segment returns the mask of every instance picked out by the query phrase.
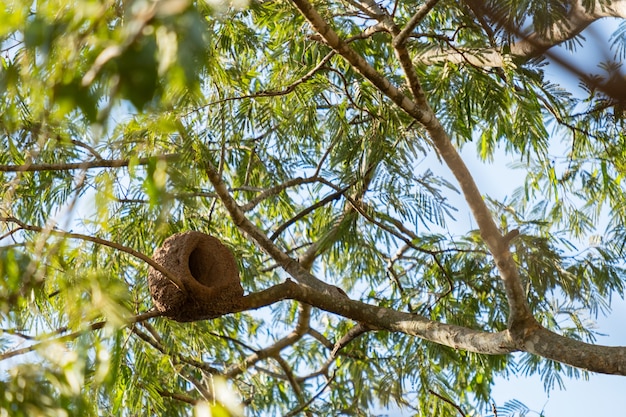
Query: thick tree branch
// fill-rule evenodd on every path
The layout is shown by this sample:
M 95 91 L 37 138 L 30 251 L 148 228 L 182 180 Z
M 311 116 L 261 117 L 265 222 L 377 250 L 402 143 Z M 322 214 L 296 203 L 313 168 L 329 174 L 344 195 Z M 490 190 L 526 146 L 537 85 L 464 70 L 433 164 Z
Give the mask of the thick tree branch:
M 594 7 L 591 11 L 586 11 L 582 0 L 568 2 L 570 9 L 564 20 L 557 22 L 545 32 L 551 35 L 547 36 L 536 32 L 529 35 L 511 45 L 511 54 L 528 59 L 539 56 L 552 47 L 573 38 L 579 34 L 588 26 L 596 20 L 606 17 L 617 17 L 626 18 L 626 0 L 616 0 L 611 2 L 599 1 L 594 2 Z M 489 16 L 489 10 L 485 12 Z
M 288 280 L 266 290 L 245 296 L 241 311 L 263 307 L 281 300 L 293 299 L 379 329 L 404 333 L 456 349 L 460 349 L 482 354 L 506 354 L 518 351 L 523 351 L 541 356 L 572 366 L 600 373 L 626 375 L 626 347 L 613 347 L 590 344 L 561 336 L 538 326 L 527 327 L 523 333 L 514 338 L 510 330 L 493 333 L 480 331 L 430 320 L 423 316 L 371 305 L 339 295 L 323 293 Z
M 419 102 L 415 103 L 406 96 L 385 77 L 379 73 L 363 58 L 340 38 L 336 32 L 330 27 L 307 0 L 292 0 L 295 5 L 318 33 L 325 39 L 326 43 L 345 59 L 361 74 L 402 109 L 425 127 L 436 149 L 459 183 L 465 198 L 480 229 L 482 238 L 488 246 L 502 277 L 509 304 L 509 326 L 517 332 L 521 328 L 534 325 L 535 321 L 529 309 L 516 267 L 507 245 L 493 219 L 471 174 L 442 126 L 427 102 L 421 100 L 423 93 L 418 83 L 410 86 L 421 90 L 412 92 Z
M 626 0 L 618 0 L 610 3 L 596 1 L 593 10 L 586 11 L 581 1 L 567 2 L 572 5 L 570 10 L 562 21 L 557 22 L 544 33 L 535 32 L 528 34 L 521 33 L 518 28 L 507 27 L 508 31 L 515 34 L 519 39 L 510 45 L 510 54 L 503 54 L 501 50 L 494 48 L 471 49 L 462 47 L 445 49 L 438 48 L 421 51 L 415 62 L 426 65 L 445 62 L 456 63 L 468 63 L 477 67 L 504 67 L 513 57 L 521 61 L 526 61 L 544 54 L 551 48 L 576 37 L 592 23 L 602 18 L 611 17 L 626 18 Z M 497 22 L 499 19 L 485 5 L 483 0 L 465 0 L 480 20 L 484 15 Z
M 457 349 L 467 350 L 473 352 L 485 354 L 507 354 L 518 350 L 514 345 L 508 331 L 493 333 L 484 332 L 430 320 L 422 316 L 367 304 L 347 297 L 338 293 L 331 294 L 298 284 L 293 281 L 289 280 L 260 292 L 251 294 L 244 298 L 240 308 L 236 312 L 260 308 L 284 299 L 293 299 L 362 323 L 384 330 L 404 333 Z
M 524 351 L 557 361 L 572 366 L 595 372 L 607 374 L 626 375 L 626 347 L 617 347 L 597 345 L 587 343 L 562 336 L 552 332 L 544 328 L 535 328 L 525 338 L 522 348 Z

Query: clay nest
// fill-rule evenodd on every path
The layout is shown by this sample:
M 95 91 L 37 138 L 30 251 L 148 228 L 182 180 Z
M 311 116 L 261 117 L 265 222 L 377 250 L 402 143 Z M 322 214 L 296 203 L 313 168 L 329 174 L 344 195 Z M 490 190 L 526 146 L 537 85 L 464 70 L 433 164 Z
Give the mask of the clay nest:
M 151 267 L 148 276 L 149 288 L 155 305 L 163 315 L 177 321 L 184 322 L 215 318 L 238 309 L 244 296 L 235 259 L 230 250 L 216 238 L 200 232 L 190 231 L 173 235 L 164 241 L 163 245 L 154 252 L 153 260 L 181 280 L 184 288 L 180 289 L 159 271 Z

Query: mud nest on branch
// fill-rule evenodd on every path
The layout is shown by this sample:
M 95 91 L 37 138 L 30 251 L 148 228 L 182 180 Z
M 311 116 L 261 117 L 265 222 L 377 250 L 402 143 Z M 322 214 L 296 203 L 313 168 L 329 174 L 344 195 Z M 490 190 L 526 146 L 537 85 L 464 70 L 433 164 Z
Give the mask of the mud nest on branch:
M 185 288 L 181 289 L 155 268 L 150 268 L 148 279 L 150 292 L 155 305 L 163 315 L 177 321 L 184 322 L 215 318 L 230 312 L 237 311 L 243 298 L 243 292 L 235 259 L 231 251 L 216 238 L 200 232 L 191 231 L 173 235 L 164 241 L 163 245 L 154 252 L 153 260 L 180 280 Z

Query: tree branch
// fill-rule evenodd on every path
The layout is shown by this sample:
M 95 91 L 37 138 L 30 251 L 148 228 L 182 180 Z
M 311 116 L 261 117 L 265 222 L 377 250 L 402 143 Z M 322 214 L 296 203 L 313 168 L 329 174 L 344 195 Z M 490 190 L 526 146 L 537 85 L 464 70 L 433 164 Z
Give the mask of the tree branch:
M 550 36 L 535 32 L 524 37 L 511 45 L 511 54 L 528 59 L 542 55 L 546 51 L 550 48 L 563 42 L 571 39 L 578 35 L 588 26 L 596 20 L 606 17 L 617 17 L 626 18 L 626 0 L 615 0 L 609 3 L 608 2 L 598 1 L 593 3 L 595 7 L 589 11 L 585 11 L 584 0 L 567 2 L 571 8 L 564 20 L 557 22 L 551 27 L 545 30 Z M 485 13 L 489 16 L 489 10 Z
M 335 314 L 384 330 L 400 332 L 454 348 L 485 354 L 506 354 L 519 350 L 514 344 L 508 331 L 494 333 L 484 332 L 430 320 L 420 315 L 402 312 L 353 300 L 337 292 L 330 294 L 288 280 L 258 293 L 253 293 L 244 297 L 240 307 L 232 313 L 261 308 L 281 300 L 290 299 L 296 300 Z
M 505 66 L 510 59 L 508 55 L 502 54 L 498 49 L 492 48 L 482 48 L 472 49 L 459 47 L 447 49 L 437 48 L 426 49 L 419 52 L 415 60 L 417 64 L 429 65 L 447 62 L 456 64 L 467 63 L 475 67 L 483 67 L 500 68 Z
M 318 181 L 319 179 L 315 176 L 313 177 L 304 178 L 300 177 L 294 178 L 283 183 L 270 188 L 264 190 L 258 195 L 248 202 L 240 206 L 241 210 L 245 212 L 249 211 L 255 208 L 259 203 L 268 198 L 276 195 L 280 193 L 286 189 L 294 186 L 313 183 Z
M 101 329 L 106 325 L 107 321 L 99 321 L 91 324 L 86 328 L 56 338 L 44 340 L 29 346 L 0 354 L 0 361 L 1 361 L 28 353 L 38 350 L 55 343 L 65 343 L 71 341 L 88 332 Z M 146 319 L 159 316 L 161 313 L 156 310 L 154 310 L 137 315 L 129 319 L 127 323 L 131 324 L 146 320 Z M 56 333 L 62 333 L 68 329 L 64 328 Z
M 401 31 L 395 36 L 394 41 L 394 46 L 404 45 L 406 41 L 409 37 L 411 33 L 419 23 L 434 7 L 440 0 L 427 0 L 418 10 Z
M 300 404 L 299 409 L 304 410 L 310 402 L 305 401 L 303 394 L 302 389 L 299 382 L 293 372 L 293 370 L 286 360 L 279 355 L 281 354 L 276 354 L 273 358 L 279 365 L 283 370 L 287 379 L 291 386 Z M 304 411 L 307 417 L 312 417 L 311 411 Z
M 189 396 L 183 394 L 170 392 L 165 390 L 159 389 L 157 387 L 157 392 L 163 397 L 193 405 L 197 404 L 200 401 Z
M 322 207 L 327 204 L 331 202 L 340 198 L 351 186 L 347 186 L 338 191 L 332 193 L 316 203 L 304 209 L 298 213 L 293 217 L 279 226 L 272 234 L 269 238 L 272 241 L 276 240 L 277 237 L 285 230 L 290 226 L 318 208 Z
M 486 7 L 483 0 L 466 0 L 469 6 L 480 21 L 486 15 L 493 21 L 504 25 L 508 31 L 516 35 L 520 40 L 513 42 L 510 46 L 510 54 L 504 55 L 499 48 L 487 48 L 473 49 L 461 47 L 447 49 L 437 48 L 429 49 L 420 52 L 416 62 L 420 64 L 428 65 L 436 63 L 447 62 L 459 64 L 465 62 L 477 67 L 488 67 L 497 68 L 505 66 L 510 56 L 522 61 L 526 61 L 544 54 L 551 48 L 576 37 L 592 23 L 606 17 L 613 17 L 626 18 L 626 0 L 613 1 L 609 4 L 602 2 L 596 2 L 593 10 L 587 12 L 581 2 L 577 1 L 569 2 L 572 6 L 569 12 L 562 21 L 557 22 L 545 31 L 548 35 L 543 33 L 535 32 L 528 34 L 521 33 L 517 27 L 511 27 L 504 22 L 497 22 L 501 19 Z
M 481 236 L 488 246 L 502 277 L 509 306 L 509 327 L 515 330 L 515 334 L 526 326 L 534 326 L 536 322 L 529 309 L 515 263 L 507 246 L 470 172 L 451 141 L 445 130 L 426 101 L 422 99 L 423 93 L 418 83 L 411 83 L 412 69 L 408 67 L 406 72 L 412 89 L 418 89 L 412 93 L 418 100 L 417 104 L 407 97 L 385 77 L 377 72 L 370 64 L 355 51 L 349 47 L 325 21 L 307 0 L 292 0 L 296 6 L 313 27 L 325 39 L 326 43 L 339 53 L 345 59 L 361 74 L 402 109 L 425 127 L 436 149 L 457 180 L 481 232 Z
M 281 96 L 289 94 L 295 90 L 299 85 L 308 81 L 330 61 L 336 53 L 332 50 L 313 68 L 303 76 L 282 90 L 272 91 L 262 91 L 252 94 L 233 97 L 229 97 L 214 101 L 200 107 L 194 109 L 186 114 L 188 115 L 214 105 L 236 100 L 252 99 Z
M 479 331 L 460 326 L 437 322 L 417 314 L 407 313 L 368 304 L 339 295 L 320 292 L 289 280 L 261 292 L 251 294 L 245 297 L 240 310 L 234 312 L 259 308 L 281 300 L 292 299 L 382 330 L 403 333 L 456 349 L 464 350 L 481 354 L 507 354 L 518 351 L 523 351 L 545 357 L 572 366 L 600 373 L 626 375 L 626 347 L 615 347 L 594 345 L 561 336 L 537 325 L 525 327 L 525 331 L 513 337 L 513 332 L 509 330 L 494 333 Z
M 135 327 L 134 326 L 130 331 L 142 340 L 150 345 L 164 355 L 169 356 L 172 360 L 172 364 L 185 364 L 199 369 L 210 374 L 222 375 L 223 373 L 218 369 L 212 367 L 203 362 L 190 358 L 186 357 L 179 353 L 168 351 L 168 348 L 156 340 L 152 338 L 145 333 Z
M 313 395 L 310 399 L 295 409 L 286 414 L 284 417 L 292 417 L 297 415 L 304 410 L 323 393 L 323 391 L 327 389 L 333 381 L 335 377 L 334 373 L 327 381 L 318 391 L 317 393 Z
M 230 194 L 224 182 L 214 166 L 210 163 L 206 161 L 205 166 L 207 174 L 217 193 L 236 226 L 259 245 L 263 249 L 287 272 L 296 280 L 301 283 L 317 290 L 329 293 L 340 293 L 339 289 L 320 280 L 314 276 L 301 266 L 297 261 L 290 257 L 270 240 L 264 232 L 263 232 L 248 219 L 239 206 Z
M 275 357 L 285 348 L 292 345 L 303 337 L 307 332 L 309 328 L 309 324 L 311 309 L 310 305 L 301 305 L 299 307 L 299 317 L 295 329 L 285 337 L 277 341 L 268 347 L 257 351 L 246 358 L 242 364 L 236 364 L 229 367 L 224 373 L 227 377 L 233 377 L 240 374 L 248 368 L 262 360 L 271 357 Z
M 166 276 L 177 288 L 186 293 L 186 290 L 179 278 L 173 275 L 173 274 L 146 255 L 132 248 L 100 238 L 88 235 L 63 231 L 56 229 L 46 230 L 46 233 L 62 237 L 83 240 L 110 247 L 117 250 L 127 253 L 143 261 Z M 13 217 L 0 217 L 0 222 L 9 222 L 17 224 L 22 229 L 41 233 L 45 230 L 39 226 L 29 225 Z
M 151 157 L 140 158 L 135 162 L 129 159 L 106 159 L 80 162 L 78 163 L 50 163 L 14 165 L 0 165 L 0 172 L 29 172 L 52 171 L 64 171 L 80 169 L 83 170 L 97 168 L 114 168 L 125 167 L 132 163 L 139 165 L 146 165 L 153 159 L 169 161 L 178 159 L 181 156 L 177 154 L 165 154 Z
M 534 328 L 526 337 L 521 347 L 524 351 L 557 361 L 572 366 L 599 373 L 621 375 L 626 375 L 626 347 L 619 347 L 596 345 L 587 343 L 559 335 L 544 328 Z
M 452 406 L 459 412 L 462 417 L 466 417 L 467 416 L 463 411 L 461 407 L 453 402 L 448 398 L 438 393 L 431 389 L 429 389 L 428 392 L 434 395 Z
M 351 342 L 367 332 L 377 329 L 371 327 L 367 324 L 361 323 L 357 323 L 355 326 L 348 330 L 348 331 L 340 340 L 336 342 L 331 352 L 331 359 L 333 359 L 338 355 L 339 351 L 345 347 Z

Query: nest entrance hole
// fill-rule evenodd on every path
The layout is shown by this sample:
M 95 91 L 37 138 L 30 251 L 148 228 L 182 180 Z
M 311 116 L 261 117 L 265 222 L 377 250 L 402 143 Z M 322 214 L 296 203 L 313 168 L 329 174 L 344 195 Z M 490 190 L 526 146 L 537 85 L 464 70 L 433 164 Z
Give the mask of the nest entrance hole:
M 206 246 L 198 246 L 190 253 L 188 263 L 189 270 L 192 276 L 199 282 L 207 286 L 213 286 L 219 284 L 219 271 L 216 271 L 216 263 L 213 259 L 214 255 Z

